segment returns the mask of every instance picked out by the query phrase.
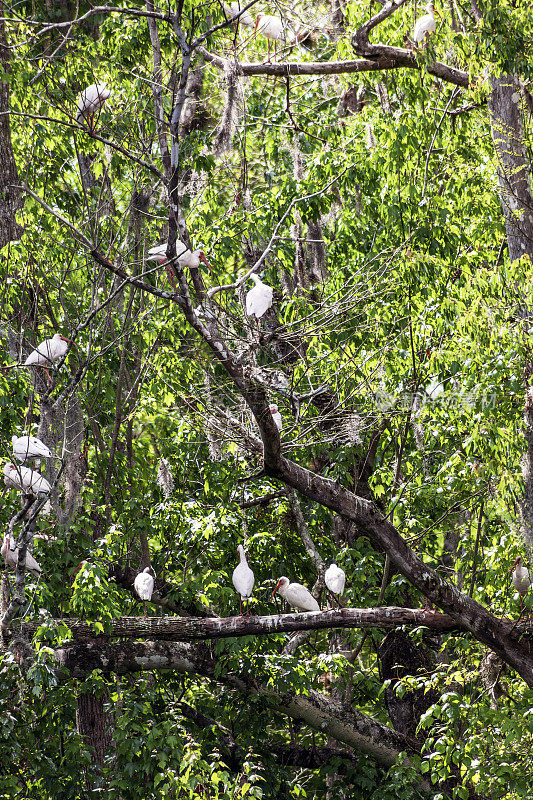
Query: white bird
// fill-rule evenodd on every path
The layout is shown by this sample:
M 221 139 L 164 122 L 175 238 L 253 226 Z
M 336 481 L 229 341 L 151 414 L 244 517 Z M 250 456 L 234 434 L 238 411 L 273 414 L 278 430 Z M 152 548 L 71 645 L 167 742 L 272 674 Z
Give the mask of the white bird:
M 509 571 L 510 573 L 512 570 L 512 583 L 514 587 L 520 595 L 520 617 L 522 616 L 523 610 L 523 599 L 529 590 L 533 582 L 529 570 L 523 566 L 521 557 L 517 557 Z
M 336 596 L 338 601 L 338 596 L 343 594 L 345 586 L 345 581 L 346 579 L 345 572 L 334 563 L 332 563 L 325 572 L 324 577 L 326 587 Z
M 5 485 L 9 488 L 14 488 L 33 495 L 48 494 L 51 490 L 51 486 L 47 480 L 37 472 L 28 467 L 20 466 L 16 466 L 11 463 L 7 463 L 3 469 L 4 479 Z
M 273 298 L 273 288 L 262 282 L 258 275 L 253 273 L 249 276 L 254 282 L 254 287 L 247 292 L 246 299 L 246 312 L 248 316 L 254 316 L 258 319 L 271 307 Z
M 13 569 L 16 569 L 18 558 L 19 548 L 17 548 L 14 537 L 6 535 L 3 542 L 0 552 L 1 556 L 3 557 L 6 565 Z M 25 561 L 25 566 L 28 571 L 35 576 L 39 577 L 42 571 L 40 565 L 27 550 Z
M 279 431 L 281 432 L 283 428 L 283 420 L 281 415 L 276 404 L 270 404 L 269 407 L 273 419 Z
M 223 7 L 226 14 L 229 19 L 232 20 L 242 11 L 241 6 L 239 2 L 232 2 L 228 5 L 227 3 L 223 3 Z M 255 22 L 248 9 L 238 17 L 235 24 L 239 23 L 249 27 L 255 27 Z
M 429 2 L 426 6 L 427 14 L 418 19 L 415 24 L 413 34 L 413 39 L 416 44 L 420 43 L 428 33 L 433 33 L 436 29 L 436 23 L 434 14 L 439 12 L 435 12 L 433 3 Z
M 35 458 L 48 458 L 52 456 L 50 449 L 40 440 L 34 436 L 12 436 L 13 456 L 18 460 L 22 462 L 28 459 Z
M 204 253 L 200 250 L 191 251 L 179 238 L 176 242 L 176 254 L 178 263 L 182 267 L 193 268 L 198 268 L 201 261 L 205 263 L 211 272 L 211 266 Z M 164 264 L 169 278 L 176 292 L 178 292 L 178 286 L 176 282 L 176 276 L 171 264 L 166 256 L 167 244 L 162 244 L 151 248 L 148 251 L 147 261 L 153 260 L 162 265 Z
M 88 123 L 92 130 L 94 126 L 94 115 L 101 110 L 106 100 L 112 96 L 112 91 L 107 87 L 105 83 L 95 83 L 85 88 L 80 95 L 78 99 L 78 111 L 76 117 L 77 122 L 80 123 L 85 119 Z
M 272 593 L 272 597 L 276 591 L 291 605 L 304 612 L 320 610 L 319 604 L 308 589 L 299 583 L 290 583 L 288 577 L 282 576 L 278 581 Z
M 244 549 L 242 545 L 238 545 L 239 565 L 233 570 L 232 577 L 233 586 L 240 597 L 240 614 L 243 615 L 242 608 L 242 601 L 246 599 L 246 614 L 248 614 L 248 601 L 252 594 L 255 580 L 253 571 L 248 565 Z
M 284 42 L 294 39 L 294 33 L 288 29 L 281 18 L 274 16 L 260 13 L 257 17 L 255 25 L 256 33 L 260 33 L 267 38 L 276 41 Z
M 24 366 L 43 366 L 50 380 L 50 377 L 46 366 L 62 358 L 67 352 L 70 340 L 56 332 L 53 337 L 42 342 L 36 349 L 31 352 L 24 362 Z
M 154 578 L 151 573 L 151 567 L 147 567 L 140 573 L 136 577 L 134 581 L 134 588 L 140 598 L 143 602 L 145 616 L 147 615 L 146 608 L 146 600 L 150 601 L 154 590 Z

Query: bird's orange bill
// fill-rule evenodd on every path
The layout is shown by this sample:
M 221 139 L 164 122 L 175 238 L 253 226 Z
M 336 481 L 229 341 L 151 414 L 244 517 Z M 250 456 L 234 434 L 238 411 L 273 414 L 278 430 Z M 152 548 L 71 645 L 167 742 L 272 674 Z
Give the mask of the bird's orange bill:
M 271 597 L 273 597 L 275 593 L 281 584 L 281 580 L 280 582 L 279 580 L 275 587 L 273 591 L 272 592 Z

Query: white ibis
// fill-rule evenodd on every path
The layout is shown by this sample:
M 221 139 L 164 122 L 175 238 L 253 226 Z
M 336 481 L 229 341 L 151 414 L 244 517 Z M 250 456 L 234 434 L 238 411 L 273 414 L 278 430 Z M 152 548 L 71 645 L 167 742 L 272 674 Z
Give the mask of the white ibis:
M 6 565 L 13 569 L 16 569 L 18 558 L 19 548 L 16 547 L 14 536 L 5 535 L 0 553 L 4 560 Z M 40 565 L 27 550 L 25 561 L 25 567 L 30 573 L 36 577 L 40 576 L 42 571 Z
M 80 123 L 84 120 L 86 120 L 90 129 L 94 131 L 94 115 L 100 111 L 104 104 L 112 95 L 112 91 L 107 87 L 105 83 L 96 83 L 89 86 L 83 90 L 78 99 L 78 111 L 76 117 L 77 122 Z
M 258 319 L 271 307 L 273 298 L 273 288 L 262 282 L 258 275 L 253 273 L 249 276 L 254 282 L 255 286 L 246 293 L 246 312 L 248 316 L 254 316 Z
M 344 593 L 346 576 L 344 571 L 334 563 L 332 563 L 325 572 L 324 577 L 326 587 L 333 593 L 340 605 L 338 597 Z
M 272 593 L 272 597 L 276 591 L 290 604 L 301 611 L 307 612 L 320 610 L 319 604 L 308 589 L 299 583 L 290 583 L 288 577 L 282 576 L 279 579 Z
M 239 563 L 232 573 L 232 580 L 234 587 L 240 598 L 240 614 L 243 615 L 242 608 L 242 601 L 246 599 L 246 614 L 248 614 L 248 602 L 253 590 L 255 580 L 253 571 L 248 565 L 244 549 L 242 545 L 238 545 Z
M 18 460 L 22 462 L 28 459 L 37 458 L 50 458 L 52 454 L 49 448 L 40 440 L 34 436 L 20 436 L 22 437 L 12 436 L 13 456 Z
M 56 332 L 53 337 L 42 342 L 36 349 L 31 352 L 24 362 L 24 366 L 43 366 L 50 381 L 50 377 L 48 371 L 47 366 L 63 357 L 67 352 L 70 340 Z
M 413 34 L 413 39 L 416 44 L 420 44 L 426 35 L 435 31 L 436 27 L 435 13 L 439 16 L 437 11 L 435 12 L 433 2 L 429 2 L 426 6 L 427 14 L 418 19 L 415 24 Z
M 37 472 L 28 467 L 20 466 L 16 466 L 11 463 L 7 463 L 3 469 L 4 479 L 5 485 L 9 488 L 14 488 L 23 491 L 24 493 L 36 495 L 47 494 L 51 491 L 51 486 L 47 480 Z
M 510 573 L 512 570 L 512 583 L 514 587 L 520 595 L 520 619 L 523 612 L 523 599 L 529 590 L 533 582 L 529 570 L 523 566 L 521 557 L 517 557 L 509 571 Z
M 224 10 L 227 16 L 230 20 L 234 20 L 241 11 L 241 6 L 239 2 L 232 2 L 229 4 L 223 3 Z M 249 10 L 245 10 L 235 21 L 235 24 L 242 24 L 249 27 L 255 27 L 255 22 Z
M 152 571 L 151 567 L 147 567 L 140 573 L 136 577 L 134 581 L 134 588 L 140 598 L 143 602 L 145 616 L 147 615 L 146 606 L 146 600 L 150 601 L 154 590 L 154 578 L 151 573 Z
M 176 254 L 178 263 L 181 267 L 198 268 L 201 261 L 205 263 L 211 272 L 211 266 L 204 253 L 200 250 L 191 251 L 181 240 L 176 240 Z M 162 265 L 165 265 L 166 271 L 175 291 L 179 291 L 176 281 L 176 276 L 171 264 L 166 256 L 167 244 L 163 244 L 150 248 L 148 251 L 147 261 L 153 260 Z
M 283 420 L 281 415 L 276 404 L 270 404 L 269 407 L 273 419 L 279 431 L 281 432 L 283 428 Z
M 285 43 L 295 41 L 295 36 L 293 31 L 288 30 L 287 26 L 281 18 L 275 16 L 259 13 L 256 19 L 255 28 L 256 34 L 259 33 L 269 40 Z M 270 54 L 270 43 L 268 42 L 269 56 Z M 275 55 L 277 46 L 275 45 Z

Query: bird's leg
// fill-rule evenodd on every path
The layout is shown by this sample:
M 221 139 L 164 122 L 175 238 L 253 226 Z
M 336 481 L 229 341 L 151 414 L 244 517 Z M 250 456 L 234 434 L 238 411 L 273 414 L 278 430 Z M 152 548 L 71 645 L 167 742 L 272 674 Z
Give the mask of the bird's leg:
M 242 597 L 239 593 L 239 615 L 242 616 Z
M 146 602 L 143 598 L 143 605 L 144 611 L 144 615 L 147 616 Z
M 167 262 L 166 267 L 167 274 L 176 294 L 179 292 L 177 284 L 175 278 L 176 277 L 174 271 L 169 263 L 168 264 Z
M 249 597 L 246 602 L 246 610 L 245 615 L 248 616 L 250 615 L 249 608 Z

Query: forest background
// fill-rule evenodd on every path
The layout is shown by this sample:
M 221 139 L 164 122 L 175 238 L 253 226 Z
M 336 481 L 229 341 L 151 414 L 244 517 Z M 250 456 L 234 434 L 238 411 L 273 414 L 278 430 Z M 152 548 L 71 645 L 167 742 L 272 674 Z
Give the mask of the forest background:
M 36 434 L 57 454 L 40 467 L 52 486 L 50 509 L 5 487 L 0 521 L 42 564 L 42 577 L 3 570 L 0 705 L 0 798 L 362 798 L 531 798 L 533 644 L 508 572 L 519 555 L 527 561 L 533 541 L 532 255 L 531 139 L 533 14 L 529 0 L 448 0 L 437 5 L 437 30 L 418 47 L 412 43 L 413 24 L 426 11 L 414 2 L 248 3 L 237 26 L 220 2 L 105 5 L 24 1 L 0 4 L 0 188 L 1 306 L 0 426 L 2 454 L 11 461 L 11 435 Z M 272 592 L 280 574 L 310 587 L 324 611 L 288 616 Z M 230 582 L 243 543 L 256 580 L 250 616 L 237 619 L 239 601 Z M 58 331 L 72 341 L 68 353 L 48 370 L 20 367 L 32 349 Z M 244 312 L 252 271 L 275 289 L 272 307 L 258 321 Z M 105 83 L 112 93 L 94 118 L 77 115 L 80 92 L 93 83 Z M 324 569 L 333 560 L 345 570 L 348 580 L 340 611 L 324 588 Z M 133 588 L 133 579 L 150 564 L 158 578 L 146 618 Z M 254 21 L 265 11 L 281 18 L 285 42 L 268 41 Z M 211 269 L 180 266 L 178 240 L 205 253 Z M 149 248 L 165 242 L 178 291 L 163 266 L 147 259 Z M 284 419 L 281 435 L 268 408 L 276 402 Z

